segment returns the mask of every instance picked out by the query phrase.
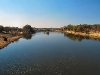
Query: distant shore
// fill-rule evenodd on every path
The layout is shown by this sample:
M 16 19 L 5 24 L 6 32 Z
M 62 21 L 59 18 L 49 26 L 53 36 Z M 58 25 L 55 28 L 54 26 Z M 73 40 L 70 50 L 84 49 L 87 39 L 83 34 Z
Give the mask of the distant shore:
M 88 34 L 80 32 L 68 31 L 63 31 L 70 34 L 72 34 L 82 36 L 84 36 L 92 38 L 96 38 L 100 39 L 100 33 L 88 33 Z
M 23 36 L 11 36 L 8 34 L 0 34 L 0 49 L 4 48 L 6 46 L 12 42 L 13 42 L 21 38 Z M 6 41 L 5 39 L 6 37 Z

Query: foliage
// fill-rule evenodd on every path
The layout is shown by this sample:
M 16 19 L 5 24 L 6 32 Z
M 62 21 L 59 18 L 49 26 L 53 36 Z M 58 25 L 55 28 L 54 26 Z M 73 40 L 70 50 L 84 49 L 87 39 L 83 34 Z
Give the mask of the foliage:
M 48 32 L 51 31 L 47 28 L 46 27 L 44 31 L 46 32 Z
M 28 25 L 28 24 L 24 26 L 23 29 L 24 30 L 25 30 L 29 33 L 34 33 L 35 32 L 31 26 L 32 25 Z
M 0 32 L 2 32 L 4 28 L 1 24 L 0 27 Z
M 74 25 L 68 24 L 70 25 L 64 26 L 64 30 L 72 31 L 79 32 L 89 33 L 90 32 L 100 32 L 100 24 L 96 24 L 92 25 L 84 24 L 80 25 L 82 24 L 78 25 Z

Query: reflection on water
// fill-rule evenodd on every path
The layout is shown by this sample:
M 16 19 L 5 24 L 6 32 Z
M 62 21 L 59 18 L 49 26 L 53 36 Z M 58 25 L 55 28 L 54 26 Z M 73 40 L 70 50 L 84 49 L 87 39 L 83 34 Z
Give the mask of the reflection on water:
M 49 35 L 49 33 L 51 32 L 47 31 L 43 33 L 48 35 Z
M 28 40 L 32 38 L 32 34 L 23 34 L 23 38 L 27 39 Z
M 100 41 L 100 39 L 96 38 L 91 38 L 87 36 L 88 37 L 84 36 L 77 35 L 66 33 L 64 33 L 64 37 L 66 37 L 74 41 L 78 40 L 80 42 L 85 39 L 90 40 Z
M 83 39 L 81 36 L 81 42 L 72 41 L 74 40 L 78 40 L 80 38 L 79 36 L 75 36 L 67 34 L 51 32 L 50 31 L 49 36 L 45 33 L 44 35 L 44 32 L 40 32 L 33 35 L 27 35 L 27 37 L 24 37 L 31 40 L 27 40 L 22 38 L 16 43 L 13 43 L 8 46 L 0 51 L 0 75 L 100 75 L 100 42 L 96 41 L 89 40 L 84 40 L 86 39 L 85 37 L 83 41 Z M 69 40 L 69 38 L 72 39 L 74 39 L 73 40 Z M 33 36 L 35 37 L 32 37 Z

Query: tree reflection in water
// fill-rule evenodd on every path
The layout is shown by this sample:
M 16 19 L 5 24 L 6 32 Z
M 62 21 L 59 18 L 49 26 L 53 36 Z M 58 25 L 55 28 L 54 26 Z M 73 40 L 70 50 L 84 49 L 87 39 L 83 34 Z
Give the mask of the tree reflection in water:
M 49 35 L 49 31 L 44 31 L 44 35 L 45 34 Z
M 49 31 L 47 31 L 46 34 L 49 35 Z
M 27 39 L 28 40 L 32 38 L 32 34 L 23 34 L 23 38 Z
M 74 41 L 77 41 L 77 39 L 80 43 L 83 39 L 90 40 L 100 41 L 100 39 L 96 38 L 91 38 L 88 36 L 75 35 L 74 34 L 64 33 L 64 37 L 66 37 Z

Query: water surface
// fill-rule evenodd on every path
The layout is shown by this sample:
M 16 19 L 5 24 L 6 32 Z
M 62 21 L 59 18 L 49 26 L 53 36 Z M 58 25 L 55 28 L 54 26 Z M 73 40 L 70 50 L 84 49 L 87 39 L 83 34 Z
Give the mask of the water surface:
M 84 38 L 75 36 L 62 33 L 52 32 L 51 32 L 48 34 L 42 32 L 31 35 L 26 35 L 22 38 L 15 42 L 10 44 L 6 47 L 0 50 L 0 75 L 100 75 L 100 44 L 99 40 L 95 39 Z

